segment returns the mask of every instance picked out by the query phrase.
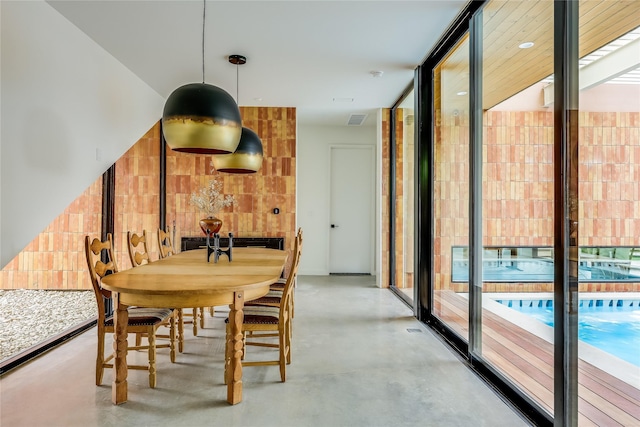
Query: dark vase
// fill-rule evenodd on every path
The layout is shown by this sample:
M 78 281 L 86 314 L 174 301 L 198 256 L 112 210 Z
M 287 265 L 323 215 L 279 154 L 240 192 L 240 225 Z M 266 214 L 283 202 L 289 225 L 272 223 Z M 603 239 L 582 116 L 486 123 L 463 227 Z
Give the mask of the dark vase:
M 222 221 L 215 217 L 206 217 L 208 218 L 201 219 L 199 223 L 202 230 L 205 234 L 211 237 L 220 230 L 222 225 Z

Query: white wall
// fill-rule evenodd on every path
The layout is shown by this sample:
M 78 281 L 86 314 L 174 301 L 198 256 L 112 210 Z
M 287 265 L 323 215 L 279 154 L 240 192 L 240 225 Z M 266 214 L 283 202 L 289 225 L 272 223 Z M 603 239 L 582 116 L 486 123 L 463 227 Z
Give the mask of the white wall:
M 1 18 L 0 129 L 0 268 L 15 256 L 152 126 L 161 117 L 164 99 L 51 7 L 43 1 L 0 1 Z
M 349 145 L 371 145 L 376 146 L 376 156 L 380 157 L 380 151 L 377 134 L 378 130 L 375 126 L 357 127 L 306 126 L 298 124 L 298 139 L 297 166 L 298 173 L 297 190 L 297 216 L 298 226 L 304 229 L 304 255 L 301 260 L 299 268 L 299 275 L 329 275 L 328 249 L 329 245 L 329 174 L 330 146 L 342 144 Z M 376 229 L 376 254 L 375 258 L 377 263 L 379 250 L 377 227 Z M 378 188 L 374 196 L 379 199 Z M 379 178 L 375 187 L 379 187 Z

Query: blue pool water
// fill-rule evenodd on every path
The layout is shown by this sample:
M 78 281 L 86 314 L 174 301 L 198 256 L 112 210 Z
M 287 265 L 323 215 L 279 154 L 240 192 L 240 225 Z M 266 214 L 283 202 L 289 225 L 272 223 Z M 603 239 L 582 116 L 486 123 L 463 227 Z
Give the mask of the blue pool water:
M 637 366 L 640 366 L 640 308 L 637 302 L 632 306 L 625 304 L 621 306 L 590 306 L 579 306 L 579 322 L 578 331 L 579 339 L 589 344 Z M 553 308 L 550 302 L 541 306 L 532 306 L 513 304 L 511 308 L 531 316 L 548 325 L 553 327 Z M 508 301 L 497 301 L 503 303 Z

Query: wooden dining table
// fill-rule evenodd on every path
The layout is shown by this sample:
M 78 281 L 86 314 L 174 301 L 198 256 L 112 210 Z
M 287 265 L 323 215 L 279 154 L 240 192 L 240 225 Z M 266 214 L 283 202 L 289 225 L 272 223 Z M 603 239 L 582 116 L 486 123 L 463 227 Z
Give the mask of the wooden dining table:
M 267 294 L 270 285 L 280 278 L 287 259 L 287 251 L 262 248 L 233 248 L 231 261 L 224 255 L 214 264 L 213 255 L 208 263 L 206 249 L 187 251 L 141 266 L 106 276 L 102 280 L 102 286 L 112 292 L 114 305 L 114 346 L 115 352 L 112 400 L 113 404 L 122 404 L 128 400 L 127 371 L 127 330 L 129 306 L 171 308 L 211 307 L 225 305 L 230 305 L 229 319 L 232 334 L 226 344 L 232 355 L 229 367 L 231 380 L 227 382 L 227 400 L 231 405 L 242 401 L 242 327 L 244 302 L 256 299 Z

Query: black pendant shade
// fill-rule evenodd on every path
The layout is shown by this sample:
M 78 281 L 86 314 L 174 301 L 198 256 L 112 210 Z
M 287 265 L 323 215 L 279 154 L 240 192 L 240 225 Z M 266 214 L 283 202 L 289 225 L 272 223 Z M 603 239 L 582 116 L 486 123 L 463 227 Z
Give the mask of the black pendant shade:
M 205 83 L 191 83 L 180 87 L 173 91 L 165 103 L 162 120 L 163 133 L 170 148 L 175 151 L 200 154 L 220 154 L 233 153 L 238 146 L 242 130 L 240 111 L 232 96 L 222 89 Z
M 261 140 L 255 132 L 243 126 L 240 142 L 234 153 L 230 154 L 217 155 L 213 156 L 212 161 L 214 167 L 217 171 L 229 173 L 242 174 L 254 173 L 260 170 L 263 159 L 263 148 Z

